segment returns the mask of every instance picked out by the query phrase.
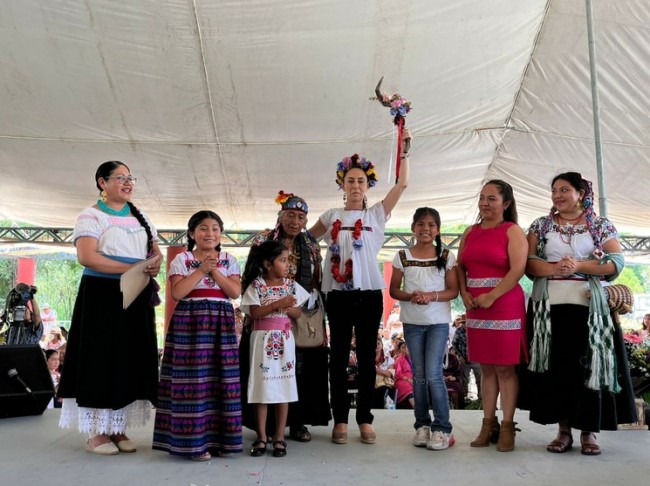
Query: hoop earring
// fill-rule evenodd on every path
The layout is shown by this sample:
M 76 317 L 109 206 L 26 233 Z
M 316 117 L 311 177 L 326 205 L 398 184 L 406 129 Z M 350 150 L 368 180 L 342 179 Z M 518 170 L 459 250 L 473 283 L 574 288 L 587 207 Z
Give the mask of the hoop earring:
M 100 198 L 103 203 L 106 203 L 107 199 L 107 195 L 105 190 L 102 190 L 100 194 Z

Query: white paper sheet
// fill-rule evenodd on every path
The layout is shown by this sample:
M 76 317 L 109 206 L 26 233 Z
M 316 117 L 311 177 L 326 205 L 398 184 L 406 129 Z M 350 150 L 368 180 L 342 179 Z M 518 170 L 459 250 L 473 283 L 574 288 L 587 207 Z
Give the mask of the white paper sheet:
M 147 266 L 151 265 L 156 263 L 159 257 L 155 256 L 147 260 L 144 260 L 136 264 L 121 276 L 120 281 L 120 289 L 123 294 L 123 309 L 127 309 L 140 294 L 149 283 L 150 275 L 144 272 Z

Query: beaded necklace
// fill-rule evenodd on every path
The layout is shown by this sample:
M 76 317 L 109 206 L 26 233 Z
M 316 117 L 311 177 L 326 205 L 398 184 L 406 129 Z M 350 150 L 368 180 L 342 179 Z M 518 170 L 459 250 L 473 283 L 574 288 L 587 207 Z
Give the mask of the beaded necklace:
M 561 241 L 568 245 L 570 245 L 572 238 L 576 233 L 575 228 L 575 223 L 578 222 L 585 212 L 583 210 L 576 218 L 568 219 L 562 217 L 558 212 L 557 214 L 559 230 L 558 232 L 560 237 Z M 561 230 L 564 227 L 568 236 L 568 240 L 565 240 L 564 236 Z M 568 224 L 562 225 L 562 221 Z
M 331 234 L 332 243 L 329 250 L 332 252 L 331 261 L 332 264 L 331 271 L 335 281 L 339 283 L 344 284 L 344 288 L 351 288 L 353 275 L 351 258 L 348 258 L 345 262 L 344 274 L 341 274 L 340 269 L 341 256 L 340 255 L 340 248 L 338 244 L 338 237 L 342 224 L 338 218 L 333 224 Z M 363 245 L 361 238 L 361 233 L 363 226 L 362 220 L 358 219 L 355 223 L 353 233 L 352 231 L 353 244 L 354 250 L 359 250 Z
M 111 208 L 105 203 L 100 199 L 97 200 L 97 205 L 99 209 L 106 213 L 117 216 L 127 216 L 130 212 L 130 208 L 128 204 L 125 204 L 121 210 L 115 210 Z

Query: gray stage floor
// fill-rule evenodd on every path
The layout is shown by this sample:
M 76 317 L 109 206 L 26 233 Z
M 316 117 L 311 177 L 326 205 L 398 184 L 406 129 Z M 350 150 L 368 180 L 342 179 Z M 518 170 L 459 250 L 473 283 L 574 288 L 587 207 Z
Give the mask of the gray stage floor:
M 123 485 L 168 485 L 179 486 L 254 485 L 396 485 L 419 484 L 476 485 L 602 485 L 606 484 L 645 485 L 650 482 L 650 433 L 646 430 L 627 430 L 600 433 L 599 438 L 603 454 L 597 457 L 581 456 L 578 447 L 564 454 L 549 454 L 544 445 L 552 439 L 555 429 L 528 422 L 527 413 L 518 412 L 516 419 L 522 431 L 518 434 L 514 453 L 500 453 L 494 448 L 470 448 L 469 443 L 479 430 L 482 415 L 481 411 L 451 411 L 457 445 L 446 451 L 435 452 L 411 446 L 413 412 L 380 410 L 374 415 L 378 441 L 373 445 L 360 444 L 356 427 L 350 427 L 350 442 L 346 445 L 336 445 L 329 442 L 330 428 L 312 427 L 313 441 L 303 444 L 288 440 L 288 455 L 284 458 L 265 457 L 254 458 L 245 453 L 200 463 L 174 457 L 151 449 L 152 422 L 144 429 L 134 429 L 128 434 L 140 445 L 137 453 L 103 457 L 84 452 L 84 438 L 75 431 L 58 429 L 59 410 L 47 410 L 42 416 L 0 420 L 0 485 L 86 486 Z M 245 430 L 245 448 L 249 447 L 255 433 Z

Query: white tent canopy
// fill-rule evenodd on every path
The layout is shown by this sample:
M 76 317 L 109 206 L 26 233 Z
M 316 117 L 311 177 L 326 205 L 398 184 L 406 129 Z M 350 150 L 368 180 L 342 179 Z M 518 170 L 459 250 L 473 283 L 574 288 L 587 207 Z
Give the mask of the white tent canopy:
M 278 207 L 273 200 L 279 189 L 301 195 L 310 205 L 312 222 L 324 209 L 342 203 L 334 181 L 336 162 L 358 151 L 377 164 L 381 182 L 368 194 L 371 202 L 384 196 L 394 178 L 389 172 L 393 140 L 392 117 L 371 97 L 379 77 L 385 76 L 384 89 L 409 97 L 415 107 L 406 119 L 414 134 L 411 182 L 388 226 L 407 227 L 414 209 L 425 204 L 440 209 L 444 223 L 469 223 L 475 219 L 477 196 L 484 181 L 500 177 L 513 185 L 523 227 L 550 208 L 550 179 L 563 170 L 577 170 L 597 184 L 584 0 L 455 0 L 301 0 L 165 0 L 0 0 L 0 217 L 46 226 L 72 226 L 80 210 L 95 201 L 94 172 L 104 160 L 124 160 L 138 180 L 134 203 L 149 213 L 159 228 L 183 228 L 193 211 L 208 208 L 220 213 L 228 229 L 266 228 L 274 223 Z M 622 0 L 615 2 L 594 2 L 609 216 L 621 231 L 650 235 L 650 151 L 648 71 L 650 6 L 646 0 Z

